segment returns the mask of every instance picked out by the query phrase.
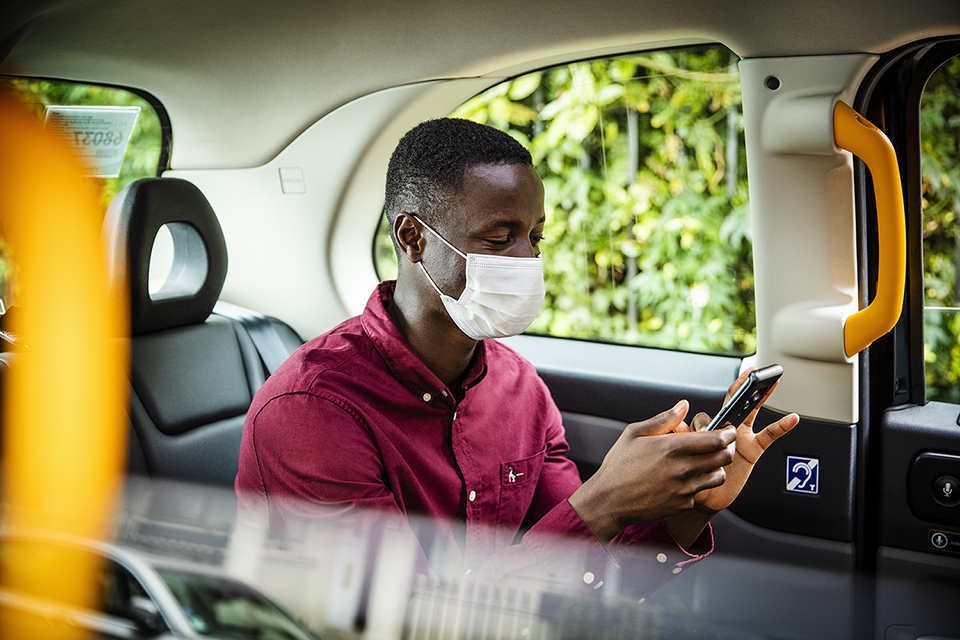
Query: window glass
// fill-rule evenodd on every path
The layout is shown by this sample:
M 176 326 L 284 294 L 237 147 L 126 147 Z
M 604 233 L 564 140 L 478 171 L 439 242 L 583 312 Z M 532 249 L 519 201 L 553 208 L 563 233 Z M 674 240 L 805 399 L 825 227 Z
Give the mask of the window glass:
M 200 635 L 228 639 L 244 640 L 255 637 L 282 640 L 315 640 L 315 634 L 263 596 L 246 585 L 230 579 L 175 570 L 159 569 L 159 574 L 176 599 L 192 627 Z
M 924 317 L 926 380 L 926 399 L 960 403 L 960 280 L 957 276 L 960 265 L 960 233 L 957 216 L 960 205 L 960 105 L 960 58 L 953 58 L 940 67 L 928 81 L 923 94 L 920 113 L 923 222 L 923 251 L 925 302 Z
M 47 107 L 80 106 L 139 107 L 129 140 L 119 166 L 119 175 L 115 177 L 91 177 L 100 195 L 101 208 L 104 212 L 112 199 L 119 191 L 134 180 L 158 175 L 164 142 L 160 119 L 153 105 L 141 96 L 121 88 L 53 80 L 42 80 L 0 76 L 0 90 L 12 93 L 41 119 L 46 117 Z M 0 292 L 8 306 L 16 305 L 16 259 L 7 243 L 0 236 Z M 106 132 L 91 132 L 87 143 L 102 142 Z
M 717 46 L 631 55 L 564 65 L 524 75 L 498 85 L 467 102 L 450 114 L 499 127 L 521 141 L 530 151 L 545 186 L 546 223 L 543 250 L 547 297 L 529 333 L 659 347 L 707 353 L 752 354 L 756 344 L 753 272 L 740 86 L 735 54 Z M 394 277 L 396 260 L 385 224 L 381 223 L 374 254 L 380 276 Z
M 159 613 L 159 609 L 150 597 L 141 583 L 128 569 L 111 560 L 106 560 L 99 577 L 101 602 L 100 609 L 108 614 L 127 619 L 136 621 L 137 617 L 135 610 L 151 613 L 155 615 Z

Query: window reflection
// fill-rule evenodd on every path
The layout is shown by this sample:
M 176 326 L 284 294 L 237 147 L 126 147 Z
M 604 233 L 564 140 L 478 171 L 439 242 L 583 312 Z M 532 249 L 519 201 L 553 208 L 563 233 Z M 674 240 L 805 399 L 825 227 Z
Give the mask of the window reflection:
M 257 638 L 264 640 L 316 640 L 314 636 L 301 629 L 291 618 L 276 606 L 242 583 L 215 576 L 163 569 L 157 571 L 174 596 L 194 630 L 203 635 L 242 640 Z

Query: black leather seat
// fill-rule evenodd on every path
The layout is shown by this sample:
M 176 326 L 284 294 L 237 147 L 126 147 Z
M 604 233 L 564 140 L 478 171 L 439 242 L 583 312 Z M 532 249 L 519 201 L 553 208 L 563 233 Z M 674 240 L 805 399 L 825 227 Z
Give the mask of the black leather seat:
M 134 182 L 118 194 L 109 207 L 104 224 L 104 235 L 109 247 L 113 276 L 129 286 L 131 318 L 131 380 L 129 473 L 232 487 L 237 472 L 239 448 L 244 417 L 254 394 L 269 374 L 246 325 L 252 317 L 260 334 L 268 334 L 276 348 L 290 354 L 303 342 L 293 329 L 278 320 L 249 312 L 242 319 L 212 313 L 227 273 L 227 251 L 222 231 L 210 204 L 194 184 L 180 179 L 156 178 Z M 152 295 L 149 290 L 150 259 L 157 233 L 166 224 L 174 240 L 173 264 L 165 284 Z

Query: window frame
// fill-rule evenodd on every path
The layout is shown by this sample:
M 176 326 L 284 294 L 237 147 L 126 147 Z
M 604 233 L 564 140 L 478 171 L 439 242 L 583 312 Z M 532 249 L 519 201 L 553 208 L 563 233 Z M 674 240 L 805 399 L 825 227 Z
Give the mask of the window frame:
M 123 85 L 82 80 L 43 76 L 33 76 L 11 73 L 13 74 L 2 74 L 2 77 L 33 82 L 44 82 L 94 86 L 125 91 L 137 96 L 149 104 L 153 109 L 158 119 L 160 127 L 160 141 L 161 145 L 157 168 L 154 177 L 160 177 L 164 171 L 170 169 L 173 131 L 169 115 L 162 102 L 151 93 L 145 90 Z
M 909 44 L 884 56 L 865 79 L 857 96 L 856 107 L 883 130 L 893 145 L 899 161 L 906 221 L 907 261 L 904 307 L 901 317 L 893 331 L 876 342 L 861 361 L 861 374 L 864 381 L 864 405 L 880 412 L 891 406 L 926 405 L 926 374 L 924 356 L 924 279 L 922 226 L 923 222 L 920 114 L 922 95 L 928 80 L 945 62 L 960 55 L 960 38 L 939 38 Z M 858 209 L 857 234 L 861 294 L 861 306 L 865 306 L 875 293 L 878 254 L 876 230 L 876 209 L 871 178 L 863 163 L 858 158 L 855 169 L 856 200 L 862 204 Z M 897 117 L 885 118 L 884 113 L 894 113 Z
M 887 410 L 926 404 L 924 348 L 924 290 L 923 279 L 920 111 L 922 92 L 928 78 L 948 59 L 960 54 L 960 38 L 939 38 L 912 43 L 882 56 L 863 80 L 853 106 L 879 127 L 890 140 L 898 158 L 904 202 L 907 250 L 907 267 L 903 308 L 899 321 L 892 331 L 878 339 L 860 354 L 860 420 L 856 430 L 855 511 L 855 567 L 859 588 L 854 599 L 860 627 L 872 630 L 876 618 L 875 581 L 878 576 L 878 557 L 883 535 L 883 509 L 891 509 L 882 489 L 897 470 L 888 468 L 882 444 L 890 436 L 884 434 L 883 421 Z M 871 176 L 861 160 L 854 157 L 858 275 L 861 309 L 874 297 L 878 267 L 877 213 Z

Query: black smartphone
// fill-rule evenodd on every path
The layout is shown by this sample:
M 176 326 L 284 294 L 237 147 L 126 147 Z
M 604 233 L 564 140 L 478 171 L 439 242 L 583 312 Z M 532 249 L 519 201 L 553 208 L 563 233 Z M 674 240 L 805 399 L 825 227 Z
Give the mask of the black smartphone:
M 758 405 L 769 390 L 781 377 L 783 370 L 780 365 L 774 364 L 751 372 L 748 378 L 725 405 L 720 410 L 706 429 L 708 431 L 730 425 L 738 427 L 742 422 Z

